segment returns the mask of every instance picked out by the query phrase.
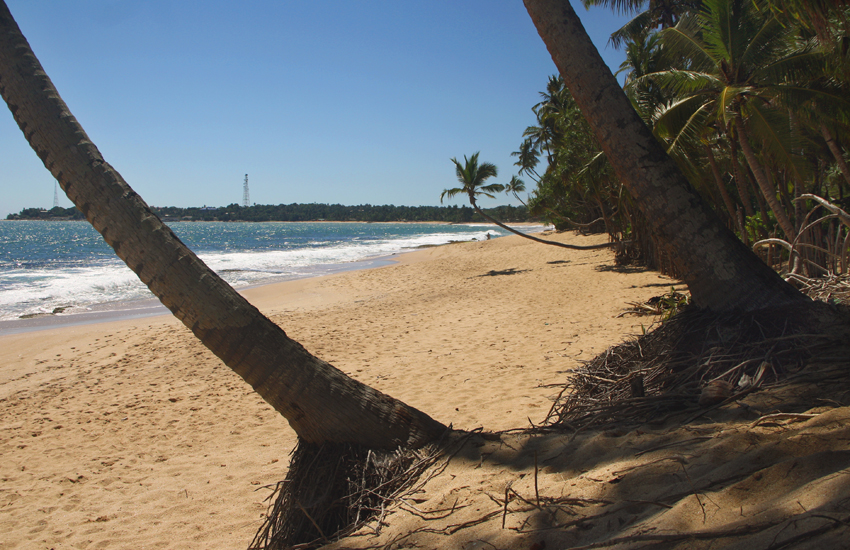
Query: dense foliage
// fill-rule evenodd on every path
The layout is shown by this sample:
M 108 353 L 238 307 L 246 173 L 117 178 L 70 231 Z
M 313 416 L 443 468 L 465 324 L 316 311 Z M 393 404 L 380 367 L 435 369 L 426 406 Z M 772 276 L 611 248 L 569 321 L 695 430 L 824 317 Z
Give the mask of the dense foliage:
M 6 220 L 85 220 L 84 215 L 75 207 L 64 208 L 60 207 L 55 207 L 49 210 L 37 208 L 26 208 L 16 214 L 8 214 Z
M 468 206 L 450 206 L 446 207 L 426 206 L 363 205 L 349 206 L 311 203 L 305 204 L 256 205 L 245 207 L 234 204 L 222 208 L 210 207 L 152 207 L 153 211 L 165 221 L 187 220 L 196 221 L 345 221 L 370 222 L 444 222 L 457 223 L 484 222 L 483 218 Z M 85 219 L 76 208 L 57 207 L 50 210 L 31 208 L 24 209 L 18 214 L 10 214 L 6 219 Z M 510 222 L 521 222 L 532 221 L 525 207 L 501 206 L 483 210 L 494 218 Z
M 585 4 L 599 4 L 635 14 L 635 18 L 612 36 L 612 42 L 625 48 L 627 60 L 621 66 L 627 94 L 636 110 L 694 186 L 732 231 L 790 279 L 847 273 L 850 256 L 850 219 L 844 211 L 850 207 L 850 179 L 846 148 L 850 136 L 850 39 L 847 34 L 850 9 L 846 1 L 808 3 L 796 0 L 672 0 L 648 3 L 628 0 L 585 0 Z M 532 215 L 540 215 L 557 226 L 607 231 L 614 240 L 622 242 L 621 257 L 663 268 L 669 266 L 630 197 L 611 170 L 560 77 L 551 77 L 540 102 L 532 108 L 539 124 L 528 128 L 516 157 L 519 171 L 536 182 L 528 203 Z

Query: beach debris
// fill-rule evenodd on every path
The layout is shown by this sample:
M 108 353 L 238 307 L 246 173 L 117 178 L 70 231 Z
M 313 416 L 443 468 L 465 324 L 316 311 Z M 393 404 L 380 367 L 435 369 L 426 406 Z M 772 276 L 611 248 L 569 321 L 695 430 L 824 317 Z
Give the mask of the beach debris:
M 265 521 L 256 534 L 248 550 L 281 550 L 289 548 L 314 548 L 366 528 L 377 536 L 386 524 L 385 518 L 394 509 L 408 503 L 424 484 L 444 470 L 450 460 L 476 432 L 469 432 L 460 437 L 452 437 L 416 450 L 374 451 L 352 444 L 310 444 L 300 440 L 294 451 L 285 480 L 269 486 L 272 492 L 267 499 L 269 506 Z
M 575 433 L 592 427 L 604 429 L 625 424 L 639 424 L 650 421 L 661 422 L 678 414 L 686 414 L 690 422 L 731 397 L 738 399 L 763 387 L 789 382 L 803 377 L 810 383 L 819 378 L 831 376 L 833 361 L 824 359 L 821 372 L 801 374 L 806 360 L 829 349 L 846 349 L 846 335 L 839 327 L 847 325 L 846 319 L 829 305 L 803 308 L 791 307 L 770 309 L 737 316 L 687 308 L 658 327 L 633 340 L 614 346 L 571 372 L 570 377 L 555 399 L 540 429 L 569 429 Z M 847 365 L 844 351 L 835 351 L 837 363 Z M 643 397 L 639 395 L 634 381 L 638 375 L 642 378 Z
M 712 380 L 702 390 L 698 402 L 701 407 L 706 407 L 720 403 L 728 399 L 733 395 L 735 388 L 733 384 L 725 380 Z

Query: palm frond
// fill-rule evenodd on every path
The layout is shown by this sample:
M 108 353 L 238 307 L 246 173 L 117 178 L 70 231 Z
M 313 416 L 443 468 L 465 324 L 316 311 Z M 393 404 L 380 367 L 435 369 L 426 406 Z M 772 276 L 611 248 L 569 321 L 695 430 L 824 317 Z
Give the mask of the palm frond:
M 793 174 L 800 181 L 804 181 L 808 175 L 805 164 L 799 155 L 794 154 L 794 149 L 800 149 L 800 144 L 791 131 L 787 114 L 783 116 L 775 110 L 761 107 L 755 103 L 751 103 L 746 107 L 747 122 L 751 136 L 757 136 L 763 146 L 763 150 L 777 163 Z
M 457 195 L 465 192 L 464 188 L 454 188 L 450 189 L 446 189 L 442 192 L 440 196 L 440 201 L 442 205 L 444 198 L 452 199 Z
M 693 144 L 699 143 L 701 137 L 706 131 L 706 124 L 713 109 L 713 101 L 706 101 L 706 98 L 695 96 L 671 103 L 666 109 L 659 112 L 655 124 L 655 131 L 657 136 L 662 138 L 667 144 L 667 153 L 675 156 L 682 148 L 686 142 Z
M 717 75 L 707 72 L 701 72 L 689 70 L 669 69 L 647 75 L 637 80 L 641 81 L 650 80 L 655 82 L 660 86 L 676 96 L 688 95 L 703 92 L 715 92 L 723 88 L 725 84 Z
M 698 35 L 699 27 L 695 26 L 691 18 L 683 18 L 677 26 L 660 31 L 662 42 L 664 46 L 664 56 L 672 67 L 681 64 L 677 62 L 679 58 L 687 58 L 690 68 L 698 71 L 707 70 L 718 65 L 720 60 L 715 52 L 711 51 L 706 44 Z
M 810 47 L 805 47 L 792 52 L 777 59 L 761 64 L 754 72 L 754 76 L 758 81 L 779 83 L 786 82 L 800 82 L 820 77 L 826 73 L 828 61 L 822 52 Z
M 610 35 L 609 42 L 611 46 L 618 49 L 631 41 L 638 39 L 642 34 L 646 34 L 647 30 L 652 28 L 652 15 L 650 11 L 646 10 L 638 14 L 619 29 Z
M 491 198 L 496 198 L 491 194 L 496 193 L 502 193 L 505 189 L 505 185 L 497 183 L 479 187 L 478 190 L 483 194 Z
M 645 4 L 645 0 L 582 0 L 583 5 L 587 10 L 592 6 L 599 6 L 611 9 L 613 11 L 620 14 L 625 14 L 632 13 L 642 8 Z

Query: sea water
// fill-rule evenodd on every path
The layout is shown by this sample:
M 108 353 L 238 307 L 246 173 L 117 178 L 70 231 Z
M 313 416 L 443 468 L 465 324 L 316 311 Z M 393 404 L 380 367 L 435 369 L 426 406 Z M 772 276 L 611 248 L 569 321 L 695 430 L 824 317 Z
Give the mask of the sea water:
M 399 223 L 176 222 L 168 224 L 185 244 L 226 281 L 237 288 L 378 265 L 388 257 L 401 252 L 458 241 L 480 240 L 507 235 L 506 231 L 492 225 L 405 224 Z M 46 316 L 66 316 L 152 298 L 152 294 L 123 263 L 90 225 L 83 221 L 0 221 L 0 322 Z M 540 231 L 544 226 L 522 226 L 522 231 Z

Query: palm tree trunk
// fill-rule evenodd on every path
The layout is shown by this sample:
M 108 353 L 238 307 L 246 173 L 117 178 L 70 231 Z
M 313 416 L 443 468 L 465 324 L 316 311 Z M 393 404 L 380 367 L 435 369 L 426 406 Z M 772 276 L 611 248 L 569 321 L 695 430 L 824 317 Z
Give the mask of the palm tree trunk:
M 561 0 L 524 0 L 527 9 L 575 101 L 593 129 L 595 136 L 616 172 L 649 222 L 659 242 L 675 263 L 677 270 L 687 284 L 697 306 L 725 312 L 737 308 L 749 310 L 803 300 L 802 296 L 762 262 L 722 223 L 691 186 L 676 165 L 667 155 L 635 111 L 625 94 L 591 42 L 569 2 Z
M 302 440 L 313 443 L 334 442 L 359 444 L 376 449 L 421 445 L 441 435 L 446 428 L 425 414 L 346 376 L 334 367 L 308 353 L 214 273 L 172 233 L 104 159 L 64 103 L 25 39 L 4 2 L 0 0 L 0 92 L 27 140 L 72 201 L 121 258 L 153 292 L 212 352 L 247 381 L 267 402 L 282 414 Z
M 725 206 L 732 220 L 736 220 L 736 212 L 734 204 L 725 186 L 710 145 L 705 145 L 706 153 L 715 182 Z M 738 229 L 743 232 L 745 228 L 741 227 Z
M 776 195 L 776 190 L 767 179 L 766 175 L 751 146 L 750 141 L 744 120 L 740 113 L 736 113 L 735 119 L 738 129 L 738 135 L 740 146 L 766 201 L 776 217 L 779 224 L 785 234 L 787 242 L 792 242 L 796 236 L 796 232 L 785 210 L 779 202 Z
M 731 132 L 727 132 L 727 136 L 729 140 L 730 151 L 734 180 L 747 217 L 752 217 L 755 213 L 752 207 L 752 203 L 747 186 L 748 183 L 742 173 L 741 166 L 739 162 L 738 153 L 737 142 Z
M 554 241 L 550 241 L 542 239 L 523 233 L 508 226 L 484 213 L 478 206 L 474 196 L 469 194 L 470 202 L 475 211 L 485 219 L 507 231 L 535 242 L 575 250 L 588 250 L 606 248 L 612 247 L 615 243 L 607 243 L 596 245 L 589 245 L 583 246 L 575 245 L 571 245 Z
M 756 199 L 764 224 L 760 228 L 761 238 L 767 238 L 767 220 L 769 220 L 769 213 L 767 203 L 759 187 L 755 181 L 755 177 L 751 170 L 748 169 L 743 171 L 744 175 L 744 179 L 750 186 L 750 188 Z M 771 182 L 770 175 L 766 174 L 769 185 Z M 775 186 L 771 184 L 771 188 L 775 188 Z
M 836 161 L 843 176 L 846 182 L 850 185 L 850 169 L 845 161 L 838 145 L 832 136 L 825 124 L 821 123 L 820 129 L 823 136 L 828 147 Z

